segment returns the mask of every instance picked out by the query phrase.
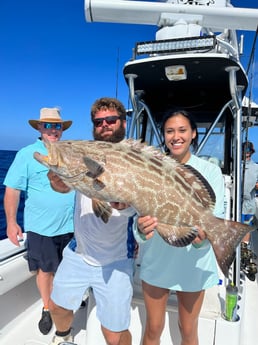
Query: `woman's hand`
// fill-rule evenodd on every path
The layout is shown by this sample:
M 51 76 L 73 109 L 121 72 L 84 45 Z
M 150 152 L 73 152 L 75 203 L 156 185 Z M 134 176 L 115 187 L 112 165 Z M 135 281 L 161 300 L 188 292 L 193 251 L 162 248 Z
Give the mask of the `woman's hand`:
M 206 234 L 200 227 L 196 226 L 195 227 L 198 231 L 198 233 L 196 237 L 192 242 L 192 244 L 199 246 L 201 245 L 203 241 L 207 238 Z
M 157 226 L 158 222 L 156 217 L 146 216 L 142 216 L 138 217 L 138 224 L 137 224 L 139 232 L 143 234 L 146 240 L 150 239 L 154 234 L 154 230 Z

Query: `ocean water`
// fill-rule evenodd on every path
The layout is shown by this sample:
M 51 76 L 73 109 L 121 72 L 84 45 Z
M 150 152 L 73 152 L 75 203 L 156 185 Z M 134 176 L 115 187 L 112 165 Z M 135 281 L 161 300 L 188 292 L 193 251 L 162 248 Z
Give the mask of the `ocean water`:
M 6 238 L 6 222 L 3 203 L 3 198 L 4 196 L 5 186 L 2 184 L 8 169 L 12 162 L 15 156 L 17 151 L 0 150 L 0 240 Z M 17 219 L 20 226 L 23 227 L 23 217 L 24 199 L 24 195 L 25 194 L 21 193 L 21 198 L 17 215 Z

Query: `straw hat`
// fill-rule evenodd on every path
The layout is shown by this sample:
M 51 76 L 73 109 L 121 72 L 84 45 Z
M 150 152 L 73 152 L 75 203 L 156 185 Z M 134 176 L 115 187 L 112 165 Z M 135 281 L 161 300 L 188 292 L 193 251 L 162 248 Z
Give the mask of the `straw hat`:
M 70 120 L 66 121 L 62 120 L 60 113 L 60 110 L 57 108 L 41 108 L 40 113 L 40 119 L 38 120 L 30 120 L 28 121 L 31 126 L 35 129 L 37 130 L 38 128 L 38 123 L 41 122 L 58 123 L 62 123 L 63 125 L 63 131 L 64 131 L 70 127 L 72 123 L 72 121 Z

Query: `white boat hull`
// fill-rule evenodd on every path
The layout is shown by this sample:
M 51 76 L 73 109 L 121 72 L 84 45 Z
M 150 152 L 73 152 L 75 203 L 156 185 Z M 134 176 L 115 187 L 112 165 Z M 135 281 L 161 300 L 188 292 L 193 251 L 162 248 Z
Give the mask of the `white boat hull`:
M 238 312 L 239 320 L 235 322 L 225 321 L 222 316 L 224 308 L 224 293 L 225 289 L 223 285 L 207 290 L 199 323 L 200 345 L 227 345 L 229 338 L 232 345 L 254 345 L 253 341 L 257 336 L 257 318 L 253 315 L 257 315 L 258 305 L 258 294 L 257 279 L 252 282 L 242 276 L 239 294 Z M 54 329 L 47 335 L 42 335 L 38 329 L 38 322 L 40 317 L 42 305 L 37 288 L 34 276 L 27 271 L 24 276 L 25 280 L 12 287 L 0 296 L 0 308 L 1 312 L 0 321 L 0 345 L 34 345 L 39 344 L 46 345 L 50 343 L 54 333 Z M 100 324 L 96 317 L 96 308 L 93 295 L 90 291 L 87 300 L 87 307 L 81 309 L 76 312 L 73 326 L 75 337 L 75 343 L 79 345 L 106 345 L 100 329 Z M 140 267 L 136 264 L 136 269 L 134 285 L 134 296 L 131 309 L 131 321 L 130 330 L 132 334 L 133 345 L 141 345 L 145 322 L 145 311 L 140 282 L 138 276 Z M 171 294 L 167 308 L 165 328 L 161 340 L 161 345 L 179 345 L 181 340 L 177 324 L 177 306 L 175 294 Z M 7 278 L 12 280 L 6 270 L 1 270 L 5 264 L 10 265 L 12 273 L 14 264 L 17 269 L 15 275 L 19 275 L 20 263 L 14 256 L 12 263 L 8 258 L 8 263 L 2 264 L 0 268 L 1 283 Z M 258 230 L 252 233 L 256 254 L 258 249 Z

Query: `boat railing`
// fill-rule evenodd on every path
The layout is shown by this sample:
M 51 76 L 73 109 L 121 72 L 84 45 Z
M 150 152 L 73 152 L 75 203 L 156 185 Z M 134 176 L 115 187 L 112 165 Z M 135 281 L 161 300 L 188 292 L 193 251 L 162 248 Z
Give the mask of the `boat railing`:
M 0 240 L 0 296 L 4 294 L 28 279 L 33 275 L 28 269 L 28 265 L 26 255 L 26 247 L 23 240 L 20 246 L 18 247 L 14 245 L 7 239 Z
M 10 240 L 6 238 L 0 241 L 0 265 L 12 258 L 16 256 L 26 252 L 27 249 L 26 248 L 25 239 L 20 240 L 20 246 L 16 246 L 10 242 Z

